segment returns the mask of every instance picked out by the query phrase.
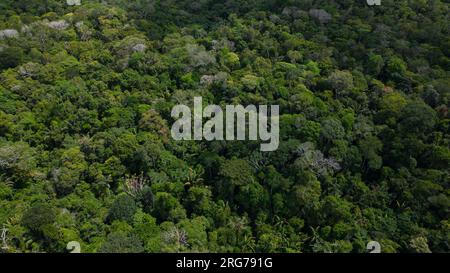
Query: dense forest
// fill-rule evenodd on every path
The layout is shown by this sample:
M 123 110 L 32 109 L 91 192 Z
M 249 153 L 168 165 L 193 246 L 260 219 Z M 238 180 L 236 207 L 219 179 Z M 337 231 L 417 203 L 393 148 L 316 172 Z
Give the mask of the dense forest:
M 318 1 L 308 0 L 180 0 L 0 0 L 0 252 L 68 252 L 66 247 L 69 241 L 79 241 L 82 252 L 347 252 L 366 253 L 366 243 L 374 240 L 380 243 L 382 252 L 450 252 L 450 53 L 449 0 L 381 0 L 380 6 L 370 6 L 363 0 Z M 258 141 L 174 141 L 170 134 L 172 107 L 181 103 L 191 106 L 194 96 L 201 96 L 205 104 L 280 105 L 280 146 L 275 152 L 260 152 Z

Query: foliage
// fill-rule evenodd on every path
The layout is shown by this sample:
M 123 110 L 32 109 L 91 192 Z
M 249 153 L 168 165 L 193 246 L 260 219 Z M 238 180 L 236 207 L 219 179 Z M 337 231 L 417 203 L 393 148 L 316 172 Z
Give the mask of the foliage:
M 366 244 L 373 240 L 380 242 L 383 252 L 450 252 L 450 217 L 449 58 L 448 1 L 405 1 L 383 0 L 382 6 L 370 7 L 363 1 L 249 1 L 83 0 L 80 5 L 68 5 L 64 0 L 1 0 L 0 5 L 0 225 L 8 229 L 9 252 L 65 252 L 68 241 L 79 241 L 83 252 L 367 252 Z M 258 152 L 256 141 L 175 141 L 170 137 L 171 109 L 176 104 L 191 104 L 193 96 L 201 96 L 207 104 L 280 105 L 280 144 L 278 150 L 268 153 Z

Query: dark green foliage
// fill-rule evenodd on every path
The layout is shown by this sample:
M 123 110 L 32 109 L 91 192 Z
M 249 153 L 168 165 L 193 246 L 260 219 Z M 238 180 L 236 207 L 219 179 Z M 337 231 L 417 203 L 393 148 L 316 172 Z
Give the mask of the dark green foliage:
M 23 216 L 22 220 L 22 224 L 26 227 L 31 231 L 36 233 L 43 232 L 50 225 L 54 223 L 56 219 L 56 214 L 54 208 L 49 205 L 45 204 L 36 204 L 29 209 Z
M 150 187 L 145 187 L 140 194 L 139 198 L 139 202 L 141 203 L 144 210 L 145 211 L 150 213 L 154 205 L 155 199 L 154 195 Z
M 437 120 L 436 117 L 436 112 L 426 104 L 422 102 L 413 102 L 405 106 L 405 107 L 401 113 L 400 120 L 400 125 L 404 131 L 408 131 L 412 133 L 425 133 L 434 128 Z
M 156 0 L 82 0 L 82 6 L 68 6 L 64 0 L 0 0 L 0 227 L 7 226 L 10 252 L 65 252 L 68 241 L 79 241 L 84 252 L 366 252 L 366 244 L 373 240 L 380 242 L 383 252 L 449 252 L 450 240 L 450 118 L 448 1 L 404 1 L 382 0 L 382 6 L 369 6 L 363 1 L 180 0 L 176 1 Z M 172 107 L 179 103 L 191 105 L 193 96 L 202 96 L 204 104 L 280 105 L 280 146 L 275 152 L 260 152 L 258 141 L 173 141 L 170 132 Z
M 108 213 L 107 220 L 110 224 L 111 223 L 116 220 L 127 221 L 125 222 L 132 223 L 134 214 L 135 214 L 137 207 L 135 202 L 133 198 L 127 195 L 120 195 L 115 199 L 110 208 Z
M 24 55 L 23 51 L 21 48 L 17 47 L 8 47 L 1 50 L 0 51 L 0 69 L 6 69 L 15 67 L 19 65 L 23 61 Z
M 102 245 L 98 251 L 98 253 L 140 253 L 145 252 L 141 242 L 138 237 L 134 236 L 127 236 L 121 233 L 112 233 L 107 236 L 106 241 Z
M 162 222 L 167 220 L 176 222 L 186 217 L 186 214 L 184 209 L 175 197 L 168 193 L 162 192 L 156 193 L 154 206 L 153 213 L 156 217 L 156 218 Z

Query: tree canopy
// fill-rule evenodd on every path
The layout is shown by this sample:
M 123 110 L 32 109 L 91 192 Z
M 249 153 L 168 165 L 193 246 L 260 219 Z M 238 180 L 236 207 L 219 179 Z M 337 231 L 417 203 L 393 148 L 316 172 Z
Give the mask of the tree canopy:
M 449 1 L 405 1 L 383 0 L 381 6 L 367 6 L 365 1 L 235 0 L 174 1 L 164 0 L 82 0 L 80 5 L 68 5 L 64 0 L 1 0 L 0 5 L 0 227 L 8 229 L 5 252 L 64 252 L 69 241 L 79 241 L 83 252 L 366 252 L 366 244 L 373 240 L 380 242 L 382 252 L 450 252 L 450 146 L 449 129 L 450 69 Z M 260 152 L 256 141 L 175 141 L 170 136 L 171 108 L 180 103 L 191 105 L 194 96 L 202 96 L 205 103 L 221 105 L 231 104 L 280 105 L 280 146 L 275 152 Z

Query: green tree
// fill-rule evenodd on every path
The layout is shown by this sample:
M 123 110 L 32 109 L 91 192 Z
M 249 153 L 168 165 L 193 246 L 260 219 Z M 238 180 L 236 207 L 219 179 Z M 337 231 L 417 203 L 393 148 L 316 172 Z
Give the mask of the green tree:
M 0 50 L 0 70 L 11 68 L 13 68 L 21 64 L 25 56 L 24 55 L 22 48 L 18 47 L 9 47 L 5 48 L 2 48 L 2 50 Z
M 131 235 L 128 236 L 122 233 L 112 233 L 107 236 L 105 243 L 103 243 L 98 251 L 100 253 L 140 253 L 144 252 L 144 248 L 141 242 L 138 237 Z
M 36 204 L 26 211 L 22 218 L 22 224 L 31 231 L 38 234 L 42 234 L 45 230 L 45 229 L 49 229 L 48 226 L 53 224 L 56 219 L 56 213 L 55 208 L 47 204 Z
M 116 220 L 121 220 L 125 221 L 129 223 L 132 223 L 134 215 L 137 209 L 136 203 L 135 202 L 133 198 L 127 195 L 123 194 L 117 197 L 114 201 L 109 210 L 107 217 L 107 222 L 111 223 Z

